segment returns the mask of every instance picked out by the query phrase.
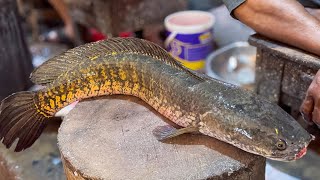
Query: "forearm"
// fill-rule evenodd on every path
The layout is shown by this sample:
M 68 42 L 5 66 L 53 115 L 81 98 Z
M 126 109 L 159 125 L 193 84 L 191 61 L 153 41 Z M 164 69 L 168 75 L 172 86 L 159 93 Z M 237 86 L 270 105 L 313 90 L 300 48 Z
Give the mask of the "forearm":
M 255 31 L 268 37 L 297 47 L 316 54 L 320 56 L 320 22 L 307 12 L 301 4 L 294 0 L 247 0 L 247 1 L 234 10 L 234 15 L 240 20 L 244 23 L 253 28 Z
M 60 16 L 63 20 L 63 21 L 65 24 L 66 25 L 70 25 L 72 24 L 72 20 L 67 7 L 63 0 L 49 0 L 50 4 L 54 7 Z

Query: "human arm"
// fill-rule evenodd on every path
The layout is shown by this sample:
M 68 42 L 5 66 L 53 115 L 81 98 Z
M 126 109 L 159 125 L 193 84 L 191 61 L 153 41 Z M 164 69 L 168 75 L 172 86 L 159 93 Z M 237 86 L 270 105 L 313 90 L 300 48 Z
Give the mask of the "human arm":
M 319 70 L 313 79 L 313 80 L 306 93 L 305 99 L 304 100 L 300 108 L 300 110 L 302 114 L 304 119 L 310 122 L 314 122 L 315 123 L 320 127 L 320 70 Z
M 69 10 L 67 6 L 63 0 L 49 0 L 49 2 L 54 8 L 58 13 L 63 21 L 65 26 L 65 32 L 69 38 L 74 39 L 75 37 L 73 24 L 71 16 L 69 13 Z
M 239 6 L 233 11 L 233 15 L 238 19 L 255 30 L 257 32 L 268 37 L 288 44 L 305 50 L 311 52 L 320 56 L 320 22 L 316 18 L 306 11 L 304 7 L 295 0 L 247 0 Z

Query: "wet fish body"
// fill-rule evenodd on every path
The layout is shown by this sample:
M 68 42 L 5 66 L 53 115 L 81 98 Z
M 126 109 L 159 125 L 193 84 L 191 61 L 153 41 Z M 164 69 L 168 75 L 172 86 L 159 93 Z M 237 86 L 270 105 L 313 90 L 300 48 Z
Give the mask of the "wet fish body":
M 274 159 L 287 161 L 296 159 L 301 157 L 312 138 L 297 122 L 279 107 L 252 93 L 237 87 L 188 70 L 179 64 L 163 49 L 149 42 L 133 38 L 115 38 L 78 47 L 48 61 L 33 72 L 30 80 L 47 87 L 36 92 L 23 92 L 15 94 L 2 101 L 0 117 L 0 138 L 4 138 L 3 142 L 8 148 L 16 138 L 20 138 L 15 151 L 20 151 L 30 146 L 37 139 L 48 120 L 58 111 L 72 102 L 92 97 L 116 94 L 132 95 L 140 98 L 170 120 L 184 128 L 176 130 L 169 126 L 156 128 L 154 134 L 160 139 L 166 139 L 184 133 L 198 131 L 204 134 L 229 143 L 246 151 Z M 19 100 L 21 104 L 15 104 Z M 27 111 L 28 107 L 33 109 Z

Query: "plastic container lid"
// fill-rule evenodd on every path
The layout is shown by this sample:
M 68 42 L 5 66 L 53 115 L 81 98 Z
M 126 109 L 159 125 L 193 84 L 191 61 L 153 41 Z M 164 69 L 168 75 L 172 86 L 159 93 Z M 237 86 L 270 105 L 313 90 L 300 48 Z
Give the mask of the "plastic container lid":
M 173 32 L 177 32 L 180 34 L 189 34 L 200 33 L 212 28 L 215 22 L 215 18 L 214 17 L 211 13 L 203 11 L 179 11 L 181 12 L 177 12 L 170 15 L 165 18 L 165 26 L 168 31 Z

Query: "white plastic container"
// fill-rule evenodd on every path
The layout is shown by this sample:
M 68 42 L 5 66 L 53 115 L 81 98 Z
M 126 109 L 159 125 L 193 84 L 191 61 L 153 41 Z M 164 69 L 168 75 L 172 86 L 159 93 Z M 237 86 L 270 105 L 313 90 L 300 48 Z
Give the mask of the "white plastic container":
M 202 70 L 205 65 L 205 60 L 208 55 L 213 51 L 213 27 L 215 20 L 214 16 L 211 13 L 203 11 L 182 11 L 170 15 L 165 18 L 165 27 L 167 31 L 167 37 L 165 41 L 165 46 L 168 51 L 179 61 L 184 65 L 189 68 L 193 70 Z

